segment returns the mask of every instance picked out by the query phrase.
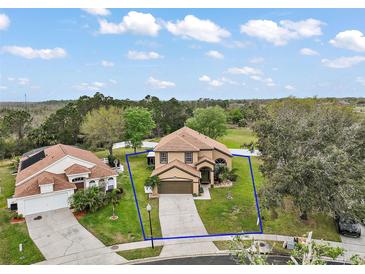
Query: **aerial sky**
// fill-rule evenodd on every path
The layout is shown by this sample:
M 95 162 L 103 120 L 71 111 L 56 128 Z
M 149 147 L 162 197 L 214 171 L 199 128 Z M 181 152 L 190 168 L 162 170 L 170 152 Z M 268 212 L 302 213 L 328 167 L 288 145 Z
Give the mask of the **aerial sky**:
M 298 97 L 365 97 L 365 10 L 343 9 L 121 9 L 0 9 L 0 101 L 23 101 L 25 93 L 28 101 L 75 99 L 83 95 L 93 95 L 96 91 L 121 99 L 142 99 L 148 94 L 164 99 L 175 98 L 185 100 L 202 98 L 227 99 Z

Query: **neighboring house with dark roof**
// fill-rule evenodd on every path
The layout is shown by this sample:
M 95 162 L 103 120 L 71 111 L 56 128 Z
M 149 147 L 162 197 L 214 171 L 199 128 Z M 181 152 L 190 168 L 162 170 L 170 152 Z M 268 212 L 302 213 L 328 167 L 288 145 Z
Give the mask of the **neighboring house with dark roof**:
M 159 194 L 199 194 L 199 188 L 200 184 L 214 184 L 214 171 L 216 164 L 225 164 L 230 170 L 232 167 L 232 155 L 226 146 L 198 132 L 187 127 L 184 127 L 162 138 L 158 145 L 154 148 L 155 156 L 155 168 L 150 176 L 158 176 L 161 182 L 158 188 Z
M 27 153 L 22 156 L 18 170 L 16 179 L 15 192 L 12 198 L 8 199 L 8 207 L 12 209 L 17 210 L 19 214 L 28 215 L 56 209 L 69 207 L 69 198 L 79 189 L 88 188 L 94 186 L 105 188 L 106 191 L 117 187 L 117 173 L 91 152 L 68 145 L 57 144 L 57 145 L 46 147 L 40 150 L 36 150 L 32 153 Z

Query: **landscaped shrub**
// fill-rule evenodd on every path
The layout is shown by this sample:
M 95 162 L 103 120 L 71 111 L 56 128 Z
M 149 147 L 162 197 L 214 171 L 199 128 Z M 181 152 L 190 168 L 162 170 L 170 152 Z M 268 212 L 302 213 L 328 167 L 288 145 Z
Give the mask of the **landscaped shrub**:
M 145 185 L 144 183 L 145 186 L 149 186 L 153 188 L 154 187 L 159 185 L 160 184 L 160 180 L 158 176 L 150 176 L 152 177 L 148 177 L 145 181 Z
M 202 186 L 199 186 L 199 192 L 200 194 L 205 192 L 204 191 L 204 190 Z
M 236 174 L 237 170 L 238 169 L 234 168 L 230 170 L 224 165 L 216 165 L 214 173 L 215 180 L 221 183 L 227 180 L 231 181 L 233 182 L 237 180 L 238 175 Z
M 94 212 L 98 210 L 100 208 L 110 203 L 111 201 L 111 194 L 109 194 L 105 193 L 104 189 L 101 189 L 97 187 L 92 187 L 86 189 L 78 190 L 70 199 L 70 203 L 72 208 L 79 212 L 82 211 L 89 211 Z M 118 196 L 120 200 L 121 195 L 118 195 Z

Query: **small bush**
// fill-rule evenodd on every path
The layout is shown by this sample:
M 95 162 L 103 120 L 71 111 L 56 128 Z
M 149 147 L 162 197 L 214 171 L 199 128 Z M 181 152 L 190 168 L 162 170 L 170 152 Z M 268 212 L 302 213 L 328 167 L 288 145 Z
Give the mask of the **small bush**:
M 160 180 L 158 176 L 150 176 L 152 177 L 148 177 L 145 181 L 145 184 L 143 185 L 147 186 L 154 187 L 159 185 L 160 184 Z
M 204 193 L 204 190 L 202 186 L 199 186 L 199 193 Z

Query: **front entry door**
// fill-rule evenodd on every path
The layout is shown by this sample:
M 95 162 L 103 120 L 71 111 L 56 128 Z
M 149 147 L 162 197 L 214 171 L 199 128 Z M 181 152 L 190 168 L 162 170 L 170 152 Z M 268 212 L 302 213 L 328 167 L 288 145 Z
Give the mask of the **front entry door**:
M 210 182 L 210 169 L 208 168 L 203 168 L 199 171 L 201 171 L 201 183 L 204 183 L 209 184 Z

